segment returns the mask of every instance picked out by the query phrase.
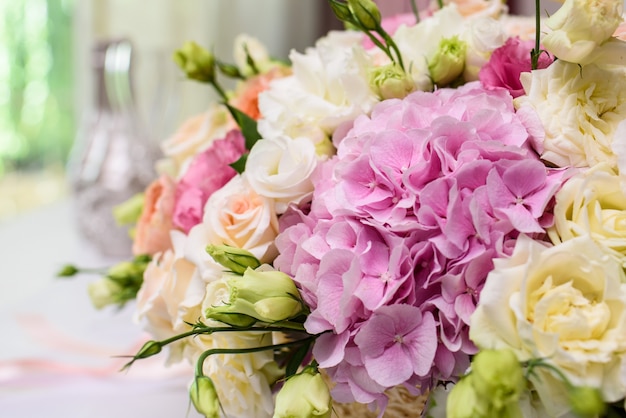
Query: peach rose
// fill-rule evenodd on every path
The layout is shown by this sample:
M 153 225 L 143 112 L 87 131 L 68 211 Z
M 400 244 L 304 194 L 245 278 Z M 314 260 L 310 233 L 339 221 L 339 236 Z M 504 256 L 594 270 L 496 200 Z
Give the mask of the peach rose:
M 258 104 L 258 97 L 260 93 L 266 90 L 274 79 L 285 77 L 291 74 L 291 68 L 279 66 L 272 69 L 266 73 L 255 76 L 248 79 L 244 82 L 240 83 L 236 90 L 235 95 L 229 102 L 230 104 L 246 114 L 257 121 L 261 116 Z
M 152 255 L 170 249 L 172 245 L 169 233 L 173 227 L 172 220 L 174 205 L 175 185 L 172 179 L 168 175 L 163 175 L 149 185 L 145 192 L 144 203 L 143 210 L 137 223 L 135 236 L 132 250 L 135 255 L 142 254 L 148 254 Z
M 211 195 L 204 208 L 203 222 L 193 227 L 189 234 L 190 240 L 198 239 L 203 244 L 199 247 L 203 249 L 209 244 L 220 245 L 224 244 L 250 251 L 253 255 L 263 262 L 271 262 L 277 254 L 273 242 L 278 233 L 278 221 L 276 213 L 274 200 L 260 196 L 254 191 L 243 177 L 239 175 L 234 177 L 222 188 Z

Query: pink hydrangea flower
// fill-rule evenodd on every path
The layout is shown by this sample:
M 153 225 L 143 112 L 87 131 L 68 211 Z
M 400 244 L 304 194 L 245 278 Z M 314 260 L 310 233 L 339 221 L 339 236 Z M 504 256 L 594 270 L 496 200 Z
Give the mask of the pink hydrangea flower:
M 507 39 L 504 45 L 494 51 L 491 56 L 489 62 L 482 67 L 479 73 L 479 79 L 486 88 L 496 88 L 501 87 L 507 89 L 514 98 L 525 94 L 520 79 L 521 72 L 530 72 L 532 68 L 530 54 L 535 45 L 535 40 L 522 40 L 518 37 L 512 37 Z M 555 60 L 546 52 L 540 55 L 538 62 L 538 69 L 546 68 Z
M 310 333 L 323 333 L 314 348 L 314 356 L 336 384 L 333 394 L 338 400 L 385 404 L 384 390 L 399 384 L 427 389 L 436 380 L 453 380 L 464 372 L 475 349 L 469 338 L 469 318 L 474 310 L 487 275 L 493 268 L 493 257 L 509 254 L 519 233 L 542 235 L 549 219 L 544 215 L 563 179 L 563 171 L 546 168 L 533 148 L 535 128 L 514 112 L 511 95 L 501 87 L 489 91 L 476 82 L 457 89 L 442 89 L 432 93 L 416 92 L 401 100 L 385 100 L 375 107 L 371 115 L 358 117 L 343 137 L 336 135 L 337 156 L 321 166 L 314 182 L 316 186 L 310 206 L 290 209 L 281 220 L 281 232 L 276 241 L 280 254 L 273 265 L 293 276 L 312 311 L 304 325 Z M 409 349 L 388 344 L 396 336 L 404 342 L 421 318 L 435 326 L 431 331 L 418 334 L 424 357 L 413 357 Z M 381 331 L 379 345 L 369 343 L 375 325 Z M 417 322 L 411 326 L 404 317 L 409 309 Z M 387 362 L 394 373 L 378 366 Z M 412 369 L 402 368 L 409 357 Z
M 202 220 L 204 206 L 211 194 L 226 184 L 230 179 L 236 175 L 236 171 L 228 165 L 239 159 L 245 150 L 245 141 L 242 134 L 237 128 L 229 132 L 225 138 L 214 141 L 208 149 L 194 157 L 190 165 L 176 186 L 173 225 L 187 233 Z

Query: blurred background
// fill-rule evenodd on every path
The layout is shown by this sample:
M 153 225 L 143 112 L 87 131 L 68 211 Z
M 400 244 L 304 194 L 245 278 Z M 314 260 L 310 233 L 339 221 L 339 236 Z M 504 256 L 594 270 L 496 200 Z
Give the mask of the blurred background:
M 102 105 L 98 97 L 98 74 L 94 66 L 93 48 L 104 40 L 128 39 L 132 44 L 132 62 L 131 71 L 133 96 L 126 109 L 140 122 L 143 138 L 156 144 L 168 137 L 185 118 L 203 111 L 213 98 L 210 88 L 201 85 L 183 81 L 171 59 L 172 52 L 186 40 L 193 40 L 212 49 L 223 60 L 232 61 L 232 42 L 238 33 L 245 32 L 259 38 L 276 58 L 286 58 L 291 48 L 302 50 L 337 24 L 325 1 L 312 0 L 0 0 L 0 225 L 24 213 L 68 197 L 71 188 L 66 176 L 72 150 L 89 136 L 88 123 Z M 381 5 L 387 14 L 411 11 L 407 0 L 381 0 Z M 509 3 L 512 13 L 534 14 L 534 1 L 522 0 Z M 542 8 L 550 13 L 559 5 L 551 0 L 542 0 Z

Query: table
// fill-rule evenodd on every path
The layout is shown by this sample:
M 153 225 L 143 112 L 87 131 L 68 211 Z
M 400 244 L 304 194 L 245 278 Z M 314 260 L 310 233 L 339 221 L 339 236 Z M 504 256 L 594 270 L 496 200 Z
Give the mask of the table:
M 169 368 L 163 367 L 164 356 L 137 362 L 128 372 L 118 372 L 126 360 L 112 356 L 133 354 L 148 338 L 132 320 L 132 303 L 120 311 L 114 308 L 97 311 L 92 307 L 87 294 L 87 284 L 98 277 L 81 275 L 72 279 L 57 279 L 55 274 L 63 264 L 70 263 L 93 267 L 107 266 L 116 261 L 102 256 L 79 236 L 73 220 L 71 201 L 65 200 L 0 225 L 0 416 L 15 418 L 42 416 L 49 418 L 75 418 L 200 417 L 189 405 L 187 390 L 192 374 L 190 366 L 185 364 Z

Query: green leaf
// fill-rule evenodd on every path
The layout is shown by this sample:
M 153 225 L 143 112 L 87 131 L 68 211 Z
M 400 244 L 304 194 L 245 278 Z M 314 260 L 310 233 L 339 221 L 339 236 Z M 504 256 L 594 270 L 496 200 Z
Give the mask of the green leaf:
M 287 378 L 297 373 L 298 369 L 309 352 L 311 344 L 311 342 L 308 342 L 297 349 L 289 360 L 286 366 L 286 376 Z
M 238 174 L 242 174 L 245 170 L 245 169 L 248 153 L 244 153 L 238 160 L 233 163 L 229 164 Z
M 251 118 L 243 112 L 225 102 L 225 106 L 226 106 L 238 125 L 245 139 L 246 149 L 250 150 L 257 140 L 262 139 L 257 129 L 257 122 Z

